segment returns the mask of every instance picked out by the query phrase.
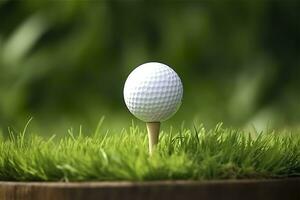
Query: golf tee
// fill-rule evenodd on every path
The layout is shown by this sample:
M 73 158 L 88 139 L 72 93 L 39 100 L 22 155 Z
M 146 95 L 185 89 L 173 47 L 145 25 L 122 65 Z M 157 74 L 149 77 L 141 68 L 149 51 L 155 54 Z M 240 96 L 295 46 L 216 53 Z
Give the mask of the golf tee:
M 158 143 L 160 127 L 160 122 L 147 122 L 146 124 L 147 128 L 149 143 L 149 152 L 151 156 L 153 152 L 155 147 Z

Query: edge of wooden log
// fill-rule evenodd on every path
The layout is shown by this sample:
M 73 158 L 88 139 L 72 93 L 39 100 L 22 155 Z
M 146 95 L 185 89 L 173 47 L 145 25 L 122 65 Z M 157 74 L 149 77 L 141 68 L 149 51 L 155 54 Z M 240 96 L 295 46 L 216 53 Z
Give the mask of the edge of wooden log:
M 243 180 L 223 180 L 201 181 L 165 181 L 135 182 L 124 181 L 116 182 L 0 182 L 0 200 L 13 200 L 18 199 L 27 200 L 47 200 L 53 199 L 60 200 L 99 199 L 112 200 L 123 199 L 127 200 L 141 199 L 145 200 L 160 199 L 180 200 L 183 199 L 227 200 L 233 200 L 238 199 L 249 200 L 253 199 L 274 200 L 281 199 L 296 200 L 300 200 L 300 178 L 288 178 L 284 179 Z

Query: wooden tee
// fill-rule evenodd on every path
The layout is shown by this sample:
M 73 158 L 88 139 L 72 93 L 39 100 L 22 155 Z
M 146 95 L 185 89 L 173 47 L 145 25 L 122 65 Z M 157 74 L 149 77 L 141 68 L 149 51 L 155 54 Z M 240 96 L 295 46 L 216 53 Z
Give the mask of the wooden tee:
M 147 122 L 146 124 L 148 133 L 149 145 L 149 152 L 151 156 L 153 152 L 155 147 L 158 143 L 160 127 L 160 122 Z

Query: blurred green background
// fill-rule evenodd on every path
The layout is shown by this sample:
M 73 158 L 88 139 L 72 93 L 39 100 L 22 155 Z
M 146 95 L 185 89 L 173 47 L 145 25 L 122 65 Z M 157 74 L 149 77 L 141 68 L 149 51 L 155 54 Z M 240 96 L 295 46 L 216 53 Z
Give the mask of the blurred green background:
M 37 130 L 46 134 L 56 132 L 80 124 L 88 128 L 94 128 L 102 115 L 106 116 L 106 124 L 111 128 L 119 128 L 128 126 L 134 118 L 127 110 L 123 101 L 122 90 L 127 76 L 135 67 L 145 62 L 154 61 L 162 62 L 174 68 L 182 78 L 184 85 L 184 98 L 182 106 L 177 115 L 166 123 L 176 126 L 184 120 L 188 123 L 196 121 L 204 123 L 210 127 L 222 120 L 227 126 L 240 127 L 254 126 L 259 130 L 265 127 L 285 128 L 298 127 L 300 118 L 300 6 L 300 1 L 170 1 L 126 1 L 122 2 L 110 1 L 41 1 L 37 0 L 15 1 L 6 1 L 0 0 L 0 127 L 5 131 L 9 125 L 21 130 L 30 116 L 34 118 L 32 126 Z

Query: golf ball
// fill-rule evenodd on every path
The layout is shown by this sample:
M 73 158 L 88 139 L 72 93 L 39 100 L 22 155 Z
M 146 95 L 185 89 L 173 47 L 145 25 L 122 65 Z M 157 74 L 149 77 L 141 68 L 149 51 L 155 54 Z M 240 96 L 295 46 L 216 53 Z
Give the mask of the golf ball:
M 126 105 L 131 113 L 139 119 L 146 122 L 160 122 L 166 120 L 176 113 L 181 104 L 183 93 L 183 88 L 182 83 L 178 75 L 173 69 L 166 65 L 161 63 L 153 62 L 149 62 L 139 66 L 131 72 L 127 79 L 125 83 L 123 94 Z

